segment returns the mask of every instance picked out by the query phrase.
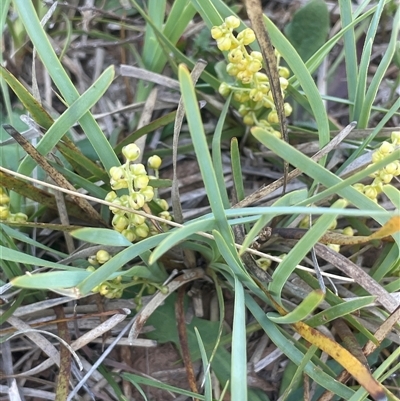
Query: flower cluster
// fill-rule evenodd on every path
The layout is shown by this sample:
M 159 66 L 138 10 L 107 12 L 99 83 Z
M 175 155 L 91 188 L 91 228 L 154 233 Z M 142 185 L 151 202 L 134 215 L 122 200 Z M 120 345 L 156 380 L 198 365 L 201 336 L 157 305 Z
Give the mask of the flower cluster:
M 140 156 L 140 151 L 136 144 L 129 144 L 121 150 L 127 162 L 121 166 L 115 166 L 110 169 L 110 183 L 113 190 L 107 194 L 105 200 L 112 203 L 116 206 L 122 206 L 136 210 L 143 210 L 149 202 L 153 201 L 160 207 L 162 211 L 158 216 L 171 221 L 171 216 L 168 210 L 168 203 L 163 199 L 155 198 L 156 193 L 154 188 L 148 184 L 152 177 L 148 175 L 145 166 L 140 163 L 133 163 Z M 138 241 L 156 233 L 156 230 L 152 223 L 145 217 L 134 213 L 130 213 L 115 207 L 110 206 L 110 209 L 114 215 L 112 220 L 112 224 L 115 230 L 123 234 L 129 241 L 133 242 Z M 158 171 L 162 162 L 159 156 L 151 156 L 148 161 L 148 167 L 152 168 L 158 177 Z M 128 194 L 118 196 L 115 190 L 128 189 Z
M 10 198 L 2 187 L 0 187 L 0 221 L 3 220 L 10 222 L 19 223 L 24 223 L 26 222 L 28 218 L 26 214 L 20 212 L 16 213 L 11 213 L 10 210 Z
M 151 282 L 149 280 L 136 277 L 124 282 L 122 276 L 119 275 L 113 279 L 104 281 L 99 285 L 93 288 L 91 292 L 98 293 L 108 299 L 121 298 L 125 289 L 132 286 L 141 285 L 140 289 L 134 300 L 136 304 L 136 308 L 139 309 L 142 305 L 142 297 L 145 289 L 149 295 L 153 293 L 158 289 L 164 293 L 168 292 L 168 288 L 159 284 Z M 103 264 L 110 260 L 112 256 L 105 250 L 99 250 L 96 254 L 89 257 L 88 261 L 91 265 L 85 269 L 90 272 L 95 271 L 98 266 Z
M 377 198 L 383 189 L 383 185 L 390 183 L 394 176 L 395 177 L 400 176 L 400 159 L 390 163 L 383 168 L 373 173 L 370 177 L 375 179 L 368 186 L 361 183 L 354 184 L 354 188 L 363 193 L 369 198 L 377 202 Z M 396 146 L 400 145 L 400 131 L 390 133 L 391 135 L 390 142 L 386 141 L 382 142 L 378 150 L 372 153 L 372 164 L 382 160 L 393 152 Z
M 230 76 L 235 77 L 236 81 L 236 85 L 230 85 L 224 81 L 220 86 L 219 91 L 221 95 L 228 96 L 232 91 L 234 99 L 241 103 L 238 111 L 242 117 L 245 124 L 250 126 L 257 125 L 269 131 L 280 138 L 282 133 L 273 129 L 271 125 L 279 122 L 278 117 L 270 88 L 269 80 L 266 74 L 261 72 L 263 58 L 261 53 L 257 51 L 248 52 L 246 46 L 255 41 L 255 35 L 253 29 L 247 28 L 236 35 L 232 31 L 240 26 L 240 20 L 234 16 L 226 17 L 224 24 L 218 26 L 214 26 L 211 30 L 211 35 L 217 42 L 218 48 L 222 51 L 229 51 L 228 56 L 229 63 L 226 69 Z M 288 85 L 289 70 L 285 67 L 278 66 L 278 70 L 280 77 L 280 84 L 283 96 Z M 285 103 L 284 106 L 286 116 L 291 115 L 292 109 L 289 103 Z M 263 114 L 262 109 L 270 110 L 266 118 L 260 118 Z M 279 66 L 280 55 L 276 52 Z

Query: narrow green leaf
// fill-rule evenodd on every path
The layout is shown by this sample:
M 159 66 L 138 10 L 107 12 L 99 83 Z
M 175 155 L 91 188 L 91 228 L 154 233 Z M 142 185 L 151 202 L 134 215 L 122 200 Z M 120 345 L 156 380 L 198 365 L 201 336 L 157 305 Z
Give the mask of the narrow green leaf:
M 186 223 L 183 227 L 179 228 L 169 231 L 167 237 L 159 243 L 152 253 L 149 259 L 149 263 L 154 263 L 164 254 L 170 249 L 176 245 L 180 242 L 187 239 L 192 235 L 200 231 L 205 231 L 203 232 L 211 231 L 215 227 L 215 223 L 214 219 L 207 218 L 209 219 L 203 219 L 192 222 Z
M 207 143 L 198 103 L 191 78 L 189 72 L 185 66 L 180 65 L 179 70 L 179 78 L 183 102 L 191 136 L 198 160 L 201 173 L 205 186 L 210 205 L 216 220 L 218 227 L 226 239 L 233 239 L 231 231 L 227 221 L 221 193 L 213 166 Z
M 308 319 L 305 323 L 312 327 L 316 327 L 320 325 L 323 325 L 331 321 L 340 317 L 348 315 L 369 305 L 377 298 L 374 296 L 365 296 L 357 299 L 346 301 L 322 311 Z
M 169 234 L 167 232 L 150 237 L 130 246 L 117 254 L 93 272 L 78 285 L 78 289 L 81 294 L 85 295 L 91 291 L 95 287 L 106 280 L 114 273 L 127 263 L 134 259 L 134 258 L 158 245 L 161 240 Z
M 81 281 L 87 278 L 90 274 L 90 272 L 80 269 L 80 271 L 69 271 L 51 272 L 27 275 L 20 276 L 15 278 L 11 280 L 11 284 L 16 287 L 24 288 L 37 289 L 62 289 L 74 287 L 78 285 Z
M 116 231 L 111 229 L 95 228 L 88 227 L 71 231 L 70 233 L 73 237 L 82 241 L 101 245 L 112 246 L 130 246 L 133 244 L 125 238 L 122 234 Z
M 14 3 L 20 18 L 25 27 L 29 37 L 36 48 L 38 54 L 46 67 L 55 84 L 66 101 L 70 105 L 79 98 L 79 94 L 77 90 L 57 57 L 44 29 L 42 27 L 32 2 L 27 2 L 23 0 L 15 0 Z M 108 170 L 112 167 L 118 165 L 119 161 L 97 123 L 89 111 L 79 121 L 84 131 L 91 142 L 105 168 Z
M 208 360 L 206 351 L 200 334 L 197 328 L 198 327 L 194 327 L 194 331 L 196 336 L 202 360 L 204 374 L 204 396 L 205 401 L 211 401 L 213 400 L 212 393 L 212 383 Z
M 273 322 L 279 324 L 291 324 L 296 323 L 303 320 L 313 312 L 317 308 L 324 298 L 324 294 L 322 290 L 315 290 L 310 292 L 307 296 L 295 309 L 284 316 L 280 316 L 273 312 L 267 313 L 267 317 Z
M 232 401 L 246 401 L 248 397 L 247 396 L 247 354 L 246 349 L 247 345 L 246 336 L 246 320 L 244 296 L 244 290 L 242 284 L 235 275 L 234 279 L 235 283 L 234 291 L 235 295 L 233 324 L 232 333 L 232 350 L 231 365 L 232 369 L 231 374 L 231 393 Z

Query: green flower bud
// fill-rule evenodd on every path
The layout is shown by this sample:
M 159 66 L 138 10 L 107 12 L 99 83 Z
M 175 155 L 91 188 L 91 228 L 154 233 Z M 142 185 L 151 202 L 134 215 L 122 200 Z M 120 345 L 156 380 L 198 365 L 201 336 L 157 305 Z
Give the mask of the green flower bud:
M 115 230 L 119 232 L 121 232 L 128 227 L 129 222 L 127 218 L 123 215 L 114 215 L 113 219 L 112 220 L 112 224 Z
M 94 272 L 96 270 L 94 266 L 88 266 L 86 269 L 86 271 L 90 272 Z
M 127 145 L 122 148 L 122 152 L 125 157 L 128 161 L 135 161 L 140 155 L 140 150 L 138 146 L 136 144 L 132 143 L 128 145 Z
M 149 234 L 149 228 L 146 223 L 136 227 L 135 230 L 136 235 L 141 238 L 146 238 Z
M 28 216 L 26 214 L 19 212 L 14 215 L 14 221 L 20 223 L 24 223 L 28 220 Z
M 149 158 L 147 163 L 149 168 L 151 168 L 155 170 L 158 170 L 160 167 L 162 163 L 162 159 L 157 155 L 154 155 Z
M 145 198 L 142 193 L 140 193 L 134 192 L 136 193 L 132 193 L 129 198 L 129 205 L 132 209 L 137 210 L 143 207 L 145 203 Z
M 271 260 L 267 258 L 261 257 L 260 259 L 256 260 L 257 266 L 263 270 L 265 271 L 269 269 L 272 263 L 272 261 Z
M 94 270 L 94 266 L 98 266 L 99 263 L 98 262 L 96 255 L 92 255 L 88 257 L 88 261 L 92 266 Z
M 343 235 L 352 236 L 354 236 L 354 231 L 352 227 L 350 226 L 345 227 L 342 231 Z
M 160 213 L 159 212 L 158 216 L 165 219 L 165 220 L 172 221 L 172 217 L 170 213 L 168 211 L 164 211 Z
M 284 78 L 288 79 L 290 75 L 290 72 L 288 68 L 284 67 L 278 67 L 278 71 L 280 76 Z
M 249 126 L 254 125 L 255 121 L 253 115 L 253 113 L 250 113 L 246 114 L 243 118 L 243 120 L 244 124 L 249 125 Z
M 229 84 L 228 84 L 223 81 L 219 87 L 219 92 L 222 96 L 227 97 L 230 93 L 231 90 Z
M 111 259 L 111 257 L 109 253 L 105 250 L 99 250 L 96 254 L 96 258 L 99 263 L 102 264 L 106 263 L 107 261 Z
M 109 202 L 113 202 L 118 197 L 116 193 L 113 191 L 109 192 L 108 192 L 105 198 L 105 201 Z
M 137 239 L 135 232 L 131 229 L 126 229 L 121 232 L 121 233 L 128 241 L 133 242 Z
M 138 226 L 144 223 L 145 223 L 146 219 L 147 218 L 143 216 L 138 214 L 132 214 L 130 218 L 130 224 L 136 226 Z
M 164 211 L 167 211 L 169 208 L 168 202 L 164 199 L 156 199 L 155 201 L 159 207 L 160 206 Z

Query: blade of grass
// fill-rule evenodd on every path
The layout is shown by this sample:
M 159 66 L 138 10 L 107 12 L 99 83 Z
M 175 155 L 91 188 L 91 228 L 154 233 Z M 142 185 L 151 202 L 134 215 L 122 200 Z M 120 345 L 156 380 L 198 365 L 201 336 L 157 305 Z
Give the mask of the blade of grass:
M 210 205 L 216 220 L 217 226 L 225 238 L 233 241 L 232 233 L 227 220 L 222 199 L 221 193 L 213 166 L 207 143 L 203 125 L 200 114 L 198 103 L 192 82 L 188 69 L 184 65 L 180 65 L 179 70 L 179 79 L 181 88 L 182 98 L 185 107 L 185 111 L 192 140 L 198 160 L 201 173 L 205 186 Z
M 244 290 L 242 284 L 235 275 L 234 280 L 235 284 L 234 289 L 235 298 L 234 303 L 234 311 L 232 333 L 232 349 L 231 364 L 232 368 L 231 375 L 231 396 L 232 401 L 247 401 L 248 397 L 247 386 L 247 356 L 246 349 L 247 345 L 246 336 L 246 323 L 244 295 Z
M 246 305 L 254 317 L 271 340 L 285 355 L 297 365 L 299 366 L 304 359 L 304 354 L 290 341 L 283 335 L 273 322 L 270 321 L 263 310 L 249 294 L 245 294 Z M 347 399 L 355 392 L 343 384 L 338 382 L 332 377 L 316 367 L 315 363 L 309 362 L 304 366 L 304 373 L 324 388 L 328 389 L 340 397 Z
M 216 176 L 217 182 L 221 191 L 221 195 L 224 208 L 229 208 L 230 205 L 227 192 L 223 189 L 226 188 L 224 177 L 222 160 L 221 147 L 221 138 L 224 124 L 226 116 L 228 112 L 229 108 L 231 102 L 232 94 L 230 94 L 226 101 L 217 123 L 214 133 L 212 143 L 212 161 Z
M 303 259 L 313 246 L 328 229 L 335 220 L 337 216 L 333 215 L 328 215 L 326 214 L 321 216 L 285 257 L 275 270 L 272 276 L 272 281 L 269 285 L 269 291 L 280 299 L 282 290 L 291 273 L 294 271 L 296 265 Z M 341 208 L 346 207 L 347 202 L 341 199 L 334 203 L 334 207 Z
M 349 101 L 354 102 L 356 92 L 356 88 L 358 72 L 358 66 L 354 28 L 352 28 L 345 32 L 343 36 L 345 57 L 345 61 L 348 93 Z M 339 3 L 340 14 L 341 18 L 342 26 L 344 28 L 351 25 L 353 21 L 352 8 L 352 4 L 350 0 L 344 0 Z M 353 109 L 352 104 L 351 106 L 350 104 L 349 111 L 350 120 L 354 122 Z
M 41 139 L 36 147 L 37 151 L 44 155 L 50 152 L 69 129 L 74 125 L 76 121 L 80 120 L 94 104 L 96 104 L 110 85 L 114 77 L 114 66 L 109 66 L 96 81 L 85 93 L 72 103 L 68 109 L 59 117 Z M 30 158 L 26 158 L 20 165 L 19 170 L 21 174 L 29 175 L 36 165 L 35 161 Z
M 15 0 L 14 4 L 30 38 L 35 47 L 43 63 L 48 69 L 48 71 L 54 82 L 69 105 L 78 99 L 79 94 L 57 57 L 40 23 L 32 2 L 27 2 L 23 0 Z M 95 120 L 89 110 L 79 121 L 83 129 L 97 153 L 101 162 L 107 170 L 114 166 L 119 165 L 119 162 L 109 143 Z
M 203 384 L 204 382 L 204 397 L 205 401 L 212 401 L 212 383 L 211 376 L 210 372 L 208 368 L 209 364 L 205 348 L 200 334 L 196 326 L 194 329 L 196 335 L 198 346 L 200 350 L 202 360 L 204 375 Z

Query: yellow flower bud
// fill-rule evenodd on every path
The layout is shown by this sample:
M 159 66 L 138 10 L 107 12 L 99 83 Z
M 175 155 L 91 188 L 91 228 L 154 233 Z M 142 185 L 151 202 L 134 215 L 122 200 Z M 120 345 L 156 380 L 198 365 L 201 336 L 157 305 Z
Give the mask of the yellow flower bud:
M 263 98 L 263 93 L 257 88 L 252 88 L 249 94 L 250 99 L 255 102 L 258 102 L 262 100 Z
M 353 185 L 353 188 L 360 192 L 364 192 L 364 186 L 365 188 L 364 184 L 360 183 L 357 183 Z
M 247 45 L 248 45 L 255 41 L 255 35 L 253 30 L 249 28 L 246 28 L 246 29 L 239 33 L 237 37 L 237 38 L 242 44 Z
M 388 174 L 392 174 L 392 175 L 397 171 L 398 167 L 398 161 L 394 161 L 396 162 L 389 163 L 389 164 L 385 166 L 384 171 Z
M 129 198 L 129 206 L 134 209 L 137 210 L 143 207 L 145 203 L 145 199 L 143 195 L 143 194 L 135 192 L 136 193 L 132 193 Z
M 104 295 L 108 294 L 108 293 L 110 290 L 110 288 L 108 284 L 104 283 L 100 286 L 99 291 L 99 293 L 104 296 Z
M 116 190 L 122 189 L 124 188 L 128 188 L 128 184 L 127 180 L 123 179 L 121 179 L 117 181 L 111 178 L 110 180 L 110 184 L 113 189 Z
M 96 258 L 99 263 L 102 264 L 106 263 L 107 261 L 111 259 L 111 257 L 109 253 L 105 250 L 99 250 L 96 254 Z
M 372 155 L 372 163 L 375 163 L 384 159 L 385 155 L 383 154 L 378 150 L 378 151 L 373 152 Z
M 369 198 L 373 200 L 377 198 L 378 194 L 377 190 L 373 187 L 370 185 L 368 185 L 364 187 L 364 194 Z
M 4 193 L 1 193 L 0 196 L 0 205 L 4 205 L 9 203 L 10 201 L 10 199 L 8 195 Z
M 230 93 L 231 90 L 229 84 L 228 84 L 223 81 L 219 87 L 219 92 L 222 96 L 227 97 Z
M 127 240 L 131 242 L 134 242 L 136 239 L 137 238 L 135 232 L 131 229 L 126 229 L 122 231 L 121 234 L 124 235 Z
M 160 213 L 159 212 L 158 216 L 166 220 L 171 221 L 172 219 L 172 218 L 171 214 L 167 211 L 164 211 Z
M 326 245 L 331 249 L 338 253 L 340 252 L 340 245 L 336 244 L 330 244 Z
M 147 174 L 145 166 L 141 163 L 136 163 L 138 164 L 131 164 L 129 168 L 130 172 L 134 175 L 145 175 Z
M 213 26 L 211 30 L 211 34 L 212 38 L 216 40 L 221 38 L 224 34 L 223 30 L 218 26 Z
M 240 71 L 237 75 L 237 79 L 238 79 L 244 84 L 248 84 L 252 81 L 253 77 L 253 74 L 249 71 Z
M 128 161 L 135 161 L 140 155 L 140 150 L 138 146 L 136 144 L 132 143 L 127 145 L 122 148 L 122 152 L 125 157 Z
M 28 216 L 26 214 L 19 212 L 14 215 L 14 221 L 20 223 L 24 223 L 28 220 Z
M 140 190 L 140 194 L 143 196 L 146 203 L 151 201 L 153 199 L 154 195 L 154 191 L 153 187 L 149 186 L 146 187 Z
M 237 17 L 233 16 L 228 16 L 230 17 L 225 18 L 225 24 L 227 28 L 234 29 L 240 26 L 240 21 Z
M 354 231 L 352 227 L 350 226 L 348 226 L 344 228 L 342 232 L 344 236 L 345 235 L 350 236 L 354 236 Z
M 124 169 L 120 166 L 113 166 L 115 167 L 111 167 L 110 172 L 109 170 L 110 176 L 113 180 L 118 181 L 125 178 L 125 173 Z
M 9 217 L 10 211 L 9 213 L 9 208 L 10 207 L 1 205 L 0 208 L 0 220 L 5 220 Z
M 249 126 L 254 125 L 255 121 L 253 115 L 253 113 L 250 113 L 246 114 L 243 118 L 243 120 L 244 124 L 249 125 Z
M 236 76 L 239 72 L 240 71 L 237 65 L 230 63 L 227 66 L 226 70 L 228 74 L 228 75 L 232 76 Z
M 148 236 L 149 232 L 149 228 L 146 223 L 141 225 L 136 227 L 135 230 L 136 235 L 141 238 L 146 238 Z
M 228 36 L 224 36 L 218 39 L 217 40 L 217 47 L 222 51 L 229 51 L 231 48 L 232 42 L 230 37 Z
M 134 178 L 134 187 L 137 189 L 147 188 L 149 181 L 149 177 L 146 175 L 141 175 Z
M 289 84 L 289 83 L 287 79 L 283 77 L 281 77 L 279 78 L 280 84 L 281 89 L 286 90 Z
M 400 144 L 400 131 L 395 131 L 391 133 L 391 140 L 393 145 L 395 145 L 395 146 Z
M 121 232 L 125 229 L 126 229 L 129 223 L 128 219 L 123 215 L 114 215 L 113 219 L 112 220 L 112 224 L 115 230 L 119 232 Z
M 157 155 L 154 155 L 149 158 L 147 164 L 148 162 L 148 167 L 154 169 L 154 170 L 158 170 L 160 167 L 162 163 L 162 159 Z
M 381 170 L 380 175 L 379 173 L 379 178 L 381 179 L 384 184 L 389 184 L 393 178 L 393 176 L 392 174 L 388 174 L 383 171 L 385 170 Z
M 292 110 L 293 110 L 290 104 L 288 103 L 284 103 L 284 108 L 285 116 L 287 117 L 291 115 L 292 114 Z
M 109 202 L 113 202 L 118 197 L 116 193 L 113 191 L 112 191 L 108 193 L 107 194 L 105 198 L 105 201 Z
M 394 146 L 390 143 L 386 141 L 384 141 L 379 148 L 379 152 L 383 155 L 385 156 L 391 154 L 394 150 Z
M 93 271 L 95 270 L 94 266 L 98 266 L 99 263 L 98 262 L 96 255 L 92 255 L 88 257 L 88 261 L 92 266 L 89 267 L 94 269 L 93 270 Z
M 155 201 L 159 207 L 160 206 L 164 211 L 167 211 L 169 208 L 168 202 L 164 199 L 156 199 Z
M 263 61 L 263 57 L 261 52 L 256 51 L 252 51 L 250 54 L 250 55 L 252 58 L 261 62 Z
M 278 71 L 280 76 L 284 78 L 288 79 L 290 75 L 290 72 L 288 68 L 284 67 L 278 67 Z
M 276 138 L 281 139 L 282 139 L 282 135 L 280 131 L 274 130 L 273 129 L 272 133 Z
M 235 64 L 240 62 L 243 58 L 243 52 L 238 48 L 231 50 L 228 55 L 228 59 L 231 63 Z
M 138 226 L 144 223 L 145 223 L 146 219 L 147 218 L 143 216 L 138 214 L 132 214 L 132 216 L 130 218 L 130 224 L 133 225 Z
M 274 123 L 279 123 L 279 120 L 278 115 L 276 111 L 277 110 L 272 110 L 268 115 L 267 119 L 269 123 L 273 124 Z
M 251 61 L 250 62 L 248 66 L 248 71 L 252 73 L 253 74 L 257 72 L 262 68 L 262 64 L 260 60 L 255 59 Z
M 272 263 L 272 261 L 271 260 L 267 258 L 261 257 L 260 259 L 256 260 L 257 266 L 263 270 L 265 271 L 269 269 Z

